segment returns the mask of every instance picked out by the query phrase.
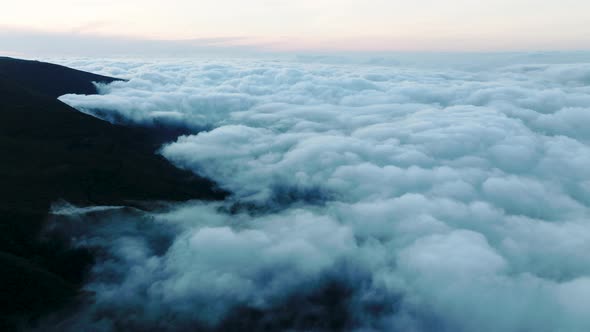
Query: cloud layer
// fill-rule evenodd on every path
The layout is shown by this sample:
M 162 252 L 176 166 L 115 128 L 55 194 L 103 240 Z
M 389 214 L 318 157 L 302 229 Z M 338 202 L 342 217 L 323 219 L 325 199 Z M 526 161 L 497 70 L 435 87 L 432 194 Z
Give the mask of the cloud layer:
M 590 305 L 590 176 L 590 160 L 590 64 L 544 65 L 516 65 L 467 71 L 447 69 L 420 69 L 396 66 L 330 64 L 280 61 L 142 62 L 90 62 L 81 59 L 68 65 L 131 79 L 101 87 L 101 96 L 62 96 L 62 100 L 81 110 L 113 120 L 149 125 L 162 123 L 206 130 L 165 145 L 160 153 L 178 166 L 211 178 L 235 194 L 229 201 L 218 204 L 191 203 L 156 214 L 105 214 L 90 223 L 90 235 L 80 235 L 76 244 L 102 247 L 106 258 L 98 264 L 87 287 L 96 293 L 96 300 L 66 324 L 98 324 L 105 328 L 140 328 L 177 329 L 193 324 L 214 329 L 241 324 L 252 328 L 435 331 L 584 331 L 590 329 L 586 308 Z M 80 214 L 67 213 L 62 224 L 72 224 Z M 116 228 L 107 220 L 122 220 Z M 152 234 L 167 234 L 165 241 Z

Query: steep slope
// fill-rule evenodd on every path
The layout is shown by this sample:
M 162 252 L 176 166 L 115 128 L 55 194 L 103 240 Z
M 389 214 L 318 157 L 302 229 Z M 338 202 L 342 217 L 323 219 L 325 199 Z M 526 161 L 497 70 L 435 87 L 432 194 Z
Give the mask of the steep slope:
M 92 254 L 82 251 L 70 251 L 63 243 L 40 241 L 38 236 L 52 202 L 63 200 L 82 205 L 127 205 L 134 201 L 159 200 L 224 199 L 225 193 L 217 189 L 212 182 L 176 168 L 154 152 L 161 142 L 158 134 L 142 128 L 129 128 L 112 124 L 79 112 L 59 101 L 55 98 L 65 93 L 96 93 L 93 81 L 110 82 L 116 79 L 78 71 L 64 67 L 37 62 L 0 58 L 0 264 L 3 268 L 0 274 L 0 299 L 0 325 L 13 328 L 17 322 L 55 309 L 73 295 L 72 290 L 82 281 L 83 273 L 92 261 Z M 11 305 L 17 300 L 21 305 Z

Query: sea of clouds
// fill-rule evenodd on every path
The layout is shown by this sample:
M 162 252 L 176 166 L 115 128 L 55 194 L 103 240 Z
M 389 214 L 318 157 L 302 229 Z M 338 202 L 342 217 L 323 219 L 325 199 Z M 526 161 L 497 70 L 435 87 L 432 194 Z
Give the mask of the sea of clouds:
M 61 100 L 82 111 L 113 121 L 146 125 L 182 126 L 195 132 L 164 145 L 158 152 L 176 165 L 212 179 L 233 194 L 227 201 L 215 203 L 189 202 L 151 213 L 114 207 L 91 211 L 56 206 L 53 220 L 71 233 L 77 246 L 100 248 L 101 254 L 86 287 L 95 297 L 74 315 L 56 326 L 64 330 L 92 326 L 97 330 L 180 330 L 198 326 L 203 329 L 431 331 L 544 331 L 575 332 L 590 331 L 590 63 L 514 64 L 466 70 L 432 66 L 425 68 L 378 63 L 352 64 L 302 61 L 240 60 L 163 61 L 62 59 L 68 66 L 129 79 L 100 87 L 100 96 L 65 95 Z

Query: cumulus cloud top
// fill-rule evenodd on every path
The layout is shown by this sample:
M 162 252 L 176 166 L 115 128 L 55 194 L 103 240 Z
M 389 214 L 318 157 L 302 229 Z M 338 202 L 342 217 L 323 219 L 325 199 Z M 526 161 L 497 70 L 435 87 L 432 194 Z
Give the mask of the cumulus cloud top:
M 121 231 L 95 232 L 100 247 L 108 243 L 109 259 L 98 265 L 89 288 L 97 292 L 96 304 L 84 314 L 91 319 L 110 306 L 137 313 L 132 317 L 110 312 L 107 322 L 134 327 L 172 315 L 177 324 L 199 323 L 214 329 L 246 315 L 243 310 L 254 310 L 268 322 L 285 322 L 284 329 L 335 328 L 323 324 L 336 314 L 325 302 L 328 297 L 345 306 L 346 329 L 425 331 L 582 331 L 590 329 L 590 320 L 584 313 L 590 292 L 590 201 L 590 130 L 590 64 L 522 65 L 471 71 L 396 67 L 318 64 L 251 60 L 171 63 L 109 62 L 78 62 L 78 67 L 124 76 L 131 80 L 100 87 L 102 95 L 90 96 L 65 95 L 62 100 L 81 110 L 104 117 L 150 125 L 160 123 L 185 125 L 201 132 L 181 137 L 162 148 L 160 153 L 176 165 L 211 178 L 233 193 L 231 200 L 221 205 L 188 204 L 154 216 L 150 223 L 175 229 L 164 249 L 153 251 L 154 240 L 138 231 L 120 238 Z M 114 283 L 103 277 L 123 267 L 131 268 Z M 331 285 L 338 285 L 338 295 L 324 295 Z M 120 293 L 129 294 L 129 302 L 116 301 Z M 291 304 L 288 317 L 277 314 Z M 321 308 L 313 312 L 305 311 L 312 305 Z

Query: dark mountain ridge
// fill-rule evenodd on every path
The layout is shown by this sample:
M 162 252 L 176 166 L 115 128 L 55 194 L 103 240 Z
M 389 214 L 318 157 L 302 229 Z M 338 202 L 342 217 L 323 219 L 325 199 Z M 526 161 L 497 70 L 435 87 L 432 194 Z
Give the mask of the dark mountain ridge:
M 0 302 L 0 329 L 14 329 L 47 312 L 55 310 L 76 296 L 78 287 L 83 281 L 84 272 L 92 263 L 92 254 L 83 250 L 69 250 L 67 244 L 54 241 L 41 240 L 39 235 L 52 203 L 61 200 L 80 205 L 128 205 L 135 201 L 153 201 L 160 200 L 177 201 L 193 199 L 216 200 L 225 198 L 226 193 L 220 190 L 210 181 L 174 167 L 162 157 L 154 153 L 162 142 L 162 135 L 149 128 L 133 128 L 115 125 L 80 112 L 57 100 L 58 96 L 68 93 L 87 94 L 98 93 L 93 82 L 110 83 L 117 79 L 84 72 L 53 64 L 0 57 L 0 149 L 1 153 L 0 172 Z
M 96 88 L 93 82 L 100 83 L 110 83 L 116 81 L 121 81 L 121 79 L 99 75 L 77 70 L 54 64 L 36 61 L 24 60 L 7 57 L 0 57 L 0 77 L 10 80 L 14 84 L 18 84 L 50 97 L 56 98 L 62 95 L 70 93 L 79 94 L 93 94 L 97 93 Z

